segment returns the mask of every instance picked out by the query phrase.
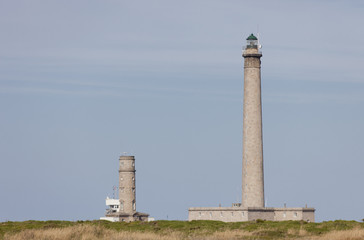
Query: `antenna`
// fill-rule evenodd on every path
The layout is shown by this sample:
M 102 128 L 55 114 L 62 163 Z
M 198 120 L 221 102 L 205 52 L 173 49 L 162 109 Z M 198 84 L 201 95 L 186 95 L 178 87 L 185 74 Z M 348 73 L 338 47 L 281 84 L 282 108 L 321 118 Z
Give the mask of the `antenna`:
M 115 193 L 117 188 L 114 184 L 113 189 L 113 199 L 117 199 L 115 197 Z
M 259 28 L 259 24 L 257 24 L 257 31 L 258 45 L 258 49 L 261 49 L 262 47 L 262 45 L 260 43 L 260 37 Z
M 236 203 L 239 203 L 239 187 L 235 188 L 237 189 L 237 194 Z

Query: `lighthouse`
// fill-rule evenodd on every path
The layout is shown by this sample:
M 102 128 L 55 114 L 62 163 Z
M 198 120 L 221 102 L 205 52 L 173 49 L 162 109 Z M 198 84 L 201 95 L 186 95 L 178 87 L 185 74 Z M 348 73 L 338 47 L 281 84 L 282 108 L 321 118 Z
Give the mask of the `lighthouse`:
M 246 40 L 246 44 L 243 48 L 244 68 L 244 90 L 243 113 L 243 143 L 242 194 L 242 203 L 233 203 L 231 207 L 200 207 L 190 207 L 188 221 L 197 220 L 214 220 L 228 222 L 251 221 L 259 219 L 274 221 L 285 221 L 289 220 L 315 222 L 315 209 L 310 207 L 286 207 L 286 203 L 283 207 L 265 207 L 264 186 L 263 155 L 262 113 L 261 86 L 261 59 L 262 55 L 260 48 L 259 39 L 251 33 Z
M 247 39 L 247 44 L 243 50 L 244 64 L 244 91 L 243 114 L 243 149 L 242 192 L 242 207 L 264 207 L 264 183 L 263 160 L 262 120 L 261 84 L 261 59 L 262 55 L 260 51 L 260 46 L 256 37 L 252 33 Z

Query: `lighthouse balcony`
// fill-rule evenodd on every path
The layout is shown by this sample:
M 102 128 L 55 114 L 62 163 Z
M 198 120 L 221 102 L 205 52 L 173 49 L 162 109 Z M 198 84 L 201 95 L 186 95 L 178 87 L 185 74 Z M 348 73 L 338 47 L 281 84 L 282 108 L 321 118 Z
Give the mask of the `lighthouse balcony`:
M 246 51 L 254 51 L 255 53 L 262 54 L 262 52 L 258 46 L 259 45 L 247 45 L 242 47 L 243 52 Z

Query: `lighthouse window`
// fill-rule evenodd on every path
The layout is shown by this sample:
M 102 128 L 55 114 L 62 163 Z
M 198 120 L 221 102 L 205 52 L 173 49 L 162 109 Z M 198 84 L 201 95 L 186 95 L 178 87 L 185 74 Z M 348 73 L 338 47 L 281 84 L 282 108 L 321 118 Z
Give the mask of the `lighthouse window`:
M 294 217 L 297 217 L 297 212 L 295 212 L 294 215 Z
M 133 210 L 136 210 L 136 205 L 134 200 L 133 203 Z
M 201 213 L 200 211 L 199 214 L 200 218 L 202 214 Z
M 134 187 L 132 191 L 133 191 L 134 194 L 135 192 L 135 188 Z
M 223 217 L 223 212 L 220 212 L 220 217 Z
M 134 161 L 132 164 L 133 168 L 135 165 Z
M 135 179 L 133 176 L 132 180 L 134 181 Z
M 234 212 L 231 212 L 231 216 L 234 216 Z
M 120 210 L 123 210 L 123 202 L 120 202 Z
M 123 181 L 123 177 L 121 177 L 120 180 Z
M 212 217 L 212 212 L 210 212 L 210 217 Z

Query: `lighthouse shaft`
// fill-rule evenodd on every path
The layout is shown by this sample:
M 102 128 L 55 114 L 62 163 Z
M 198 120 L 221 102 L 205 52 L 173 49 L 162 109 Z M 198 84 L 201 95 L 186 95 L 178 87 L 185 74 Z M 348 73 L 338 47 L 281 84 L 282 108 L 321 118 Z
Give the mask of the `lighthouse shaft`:
M 244 92 L 243 115 L 243 166 L 242 189 L 242 203 L 243 207 L 264 207 L 264 183 L 263 160 L 262 122 L 261 86 L 261 63 L 260 59 L 262 55 L 259 51 L 258 44 L 254 45 L 254 41 L 244 49 L 243 55 L 244 59 Z

